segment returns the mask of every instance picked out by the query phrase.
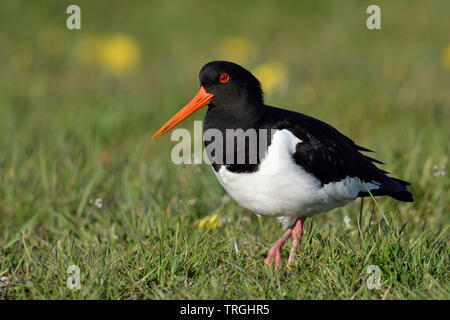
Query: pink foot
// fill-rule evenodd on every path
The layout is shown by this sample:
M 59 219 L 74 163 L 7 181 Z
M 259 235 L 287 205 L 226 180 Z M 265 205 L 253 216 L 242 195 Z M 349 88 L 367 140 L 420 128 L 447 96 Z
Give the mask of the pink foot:
M 275 244 L 275 245 L 270 248 L 267 256 L 264 262 L 266 265 L 271 266 L 275 259 L 275 264 L 277 268 L 281 267 L 282 260 L 281 255 L 281 250 L 285 244 L 287 240 L 291 237 L 292 229 L 293 228 L 289 228 L 285 233 Z
M 296 222 L 293 228 L 292 229 L 292 238 L 293 240 L 287 265 L 291 266 L 294 260 L 297 248 L 301 241 L 302 237 L 305 227 L 305 218 L 301 216 Z

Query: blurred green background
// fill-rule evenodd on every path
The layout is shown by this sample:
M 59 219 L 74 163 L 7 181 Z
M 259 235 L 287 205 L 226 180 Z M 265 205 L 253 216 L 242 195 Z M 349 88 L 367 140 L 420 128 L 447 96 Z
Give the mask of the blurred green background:
M 180 276 L 170 260 L 166 266 L 174 278 L 166 279 L 159 259 L 158 273 L 142 247 L 165 256 L 161 238 L 165 231 L 172 236 L 185 232 L 190 246 L 192 233 L 205 216 L 218 221 L 222 241 L 233 250 L 233 239 L 241 239 L 243 228 L 256 235 L 263 229 L 263 239 L 252 258 L 259 261 L 281 230 L 274 221 L 256 219 L 237 206 L 225 195 L 208 166 L 174 166 L 170 160 L 170 135 L 153 142 L 150 136 L 198 91 L 198 71 L 207 62 L 220 59 L 232 60 L 252 71 L 262 81 L 266 103 L 304 113 L 328 122 L 363 146 L 377 151 L 377 158 L 388 164 L 385 168 L 396 176 L 411 182 L 416 203 L 402 206 L 387 199 L 382 201 L 392 208 L 393 216 L 413 234 L 424 228 L 431 232 L 444 232 L 444 252 L 448 252 L 448 171 L 450 103 L 450 1 L 232 1 L 202 1 L 38 1 L 2 1 L 0 5 L 0 199 L 0 276 L 8 277 L 10 283 L 3 295 L 10 298 L 76 297 L 81 298 L 205 298 L 201 285 L 193 290 L 178 283 L 192 277 L 195 284 L 197 273 Z M 93 279 L 92 286 L 78 293 L 66 293 L 64 268 L 73 261 L 86 266 L 109 265 L 145 273 L 137 276 L 142 287 L 125 282 L 102 290 Z M 349 215 L 356 225 L 359 203 L 316 218 L 316 226 L 343 228 L 343 215 Z M 381 6 L 381 30 L 368 30 L 366 9 L 371 3 Z M 68 30 L 66 9 L 72 3 L 81 7 L 81 30 Z M 245 290 L 222 295 L 218 291 L 211 297 L 270 298 L 287 297 L 281 293 L 265 294 Z M 297 293 L 291 297 L 351 297 L 356 289 L 351 287 L 348 294 L 341 290 Z M 446 280 L 437 291 L 422 291 L 419 297 L 448 297 L 448 257 L 441 269 Z M 193 120 L 202 119 L 205 111 L 200 111 L 181 125 L 192 129 Z M 63 254 L 50 261 L 46 254 L 65 247 Z M 416 297 L 413 290 L 399 291 L 398 297 Z M 213 236 L 217 230 L 208 230 L 198 238 Z M 99 279 L 98 270 L 84 276 Z M 102 206 L 96 206 L 94 199 L 102 199 Z M 206 287 L 218 284 L 207 282 Z

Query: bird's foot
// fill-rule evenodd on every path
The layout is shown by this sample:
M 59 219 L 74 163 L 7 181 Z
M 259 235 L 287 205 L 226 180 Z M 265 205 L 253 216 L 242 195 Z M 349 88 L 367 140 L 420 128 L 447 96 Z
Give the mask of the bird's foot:
M 305 227 L 305 218 L 302 217 L 297 220 L 293 227 L 289 228 L 281 238 L 270 248 L 267 256 L 264 261 L 266 265 L 271 266 L 275 261 L 275 267 L 280 268 L 282 264 L 281 250 L 289 238 L 292 237 L 293 240 L 287 265 L 288 267 L 291 266 L 294 260 L 297 248 L 301 241 L 302 237 Z
M 301 241 L 302 237 L 305 227 L 305 218 L 301 217 L 296 222 L 293 228 L 292 229 L 292 234 L 291 232 L 292 239 L 293 239 L 289 257 L 287 264 L 287 266 L 291 266 L 294 260 L 297 248 Z
M 265 264 L 269 266 L 273 264 L 274 260 L 275 262 L 275 267 L 280 268 L 282 263 L 281 252 L 281 251 L 287 240 L 291 237 L 292 229 L 293 228 L 289 228 L 285 233 L 275 244 L 275 245 L 270 248 L 267 256 L 265 260 Z

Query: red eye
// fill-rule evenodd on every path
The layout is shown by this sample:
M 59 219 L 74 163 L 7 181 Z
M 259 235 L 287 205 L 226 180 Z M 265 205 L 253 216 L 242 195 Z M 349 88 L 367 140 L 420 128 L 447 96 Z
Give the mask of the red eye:
M 226 73 L 222 73 L 219 78 L 220 82 L 223 83 L 227 83 L 229 80 L 229 75 Z

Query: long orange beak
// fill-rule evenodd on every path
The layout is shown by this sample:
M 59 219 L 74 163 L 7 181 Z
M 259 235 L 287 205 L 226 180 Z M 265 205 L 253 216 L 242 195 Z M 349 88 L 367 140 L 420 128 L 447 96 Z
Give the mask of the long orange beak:
M 184 107 L 167 122 L 158 130 L 152 138 L 155 139 L 161 136 L 169 131 L 193 113 L 203 107 L 209 104 L 211 99 L 214 95 L 206 92 L 203 86 L 201 86 L 199 91 L 193 99 Z

